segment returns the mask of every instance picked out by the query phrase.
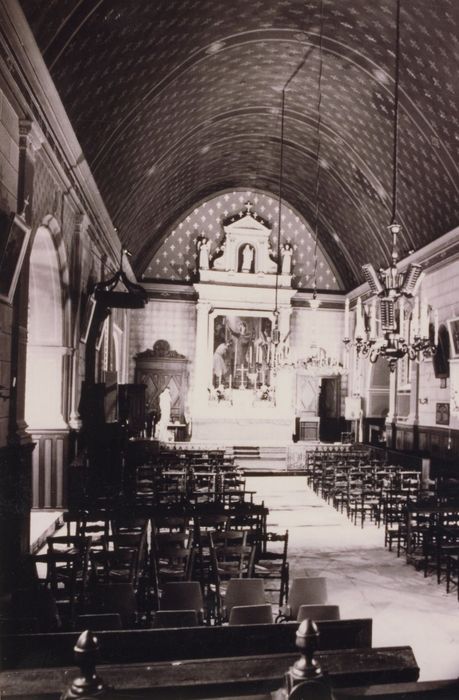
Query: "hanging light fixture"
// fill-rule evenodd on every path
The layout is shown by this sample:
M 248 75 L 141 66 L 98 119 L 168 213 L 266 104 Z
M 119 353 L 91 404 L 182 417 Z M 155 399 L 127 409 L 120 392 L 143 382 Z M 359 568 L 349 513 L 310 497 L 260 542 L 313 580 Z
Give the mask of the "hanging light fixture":
M 438 317 L 435 313 L 435 330 L 434 343 L 430 338 L 430 320 L 429 307 L 425 297 L 420 300 L 419 293 L 423 277 L 422 266 L 418 264 L 410 264 L 404 273 L 398 271 L 398 254 L 397 239 L 402 227 L 397 223 L 398 135 L 399 80 L 400 62 L 400 10 L 401 0 L 397 0 L 396 17 L 395 76 L 393 138 L 392 216 L 388 229 L 391 236 L 391 263 L 387 269 L 376 272 L 372 264 L 368 263 L 361 267 L 373 297 L 370 308 L 369 322 L 367 326 L 361 298 L 357 298 L 354 343 L 357 354 L 367 358 L 374 363 L 381 356 L 387 359 L 391 371 L 395 371 L 396 361 L 407 355 L 412 360 L 419 360 L 421 356 L 430 357 L 435 353 L 438 336 Z M 344 343 L 348 348 L 351 343 L 349 328 L 349 299 L 345 301 L 345 322 Z M 411 309 L 411 324 L 406 318 Z M 413 303 L 405 303 L 405 299 L 413 299 Z M 377 330 L 379 308 L 379 335 Z

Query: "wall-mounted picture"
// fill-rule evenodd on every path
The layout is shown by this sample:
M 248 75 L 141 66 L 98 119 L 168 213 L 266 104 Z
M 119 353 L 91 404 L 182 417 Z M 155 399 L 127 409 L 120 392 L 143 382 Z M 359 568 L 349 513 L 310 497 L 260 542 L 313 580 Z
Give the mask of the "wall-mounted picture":
M 450 419 L 450 404 L 445 402 L 446 403 L 436 403 L 436 425 L 449 425 Z
M 455 318 L 447 321 L 450 339 L 450 356 L 454 358 L 459 358 L 459 318 Z
M 12 303 L 27 247 L 31 231 L 30 227 L 26 223 L 21 217 L 13 213 L 9 214 L 3 213 L 0 216 L 0 298 Z

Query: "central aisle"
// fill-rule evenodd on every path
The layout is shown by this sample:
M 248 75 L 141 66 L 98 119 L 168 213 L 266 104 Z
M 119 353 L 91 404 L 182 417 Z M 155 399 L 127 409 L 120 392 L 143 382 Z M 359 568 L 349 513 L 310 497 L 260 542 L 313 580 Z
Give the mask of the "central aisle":
M 328 585 L 329 603 L 340 605 L 342 618 L 372 617 L 373 621 L 373 646 L 411 646 L 421 670 L 420 680 L 455 678 L 459 675 L 459 608 L 456 593 L 446 594 L 444 584 L 438 585 L 433 575 L 425 579 L 423 574 L 405 563 L 403 556 L 399 558 L 384 548 L 384 528 L 379 529 L 372 524 L 366 524 L 364 529 L 352 525 L 345 515 L 339 513 L 309 489 L 304 476 L 253 477 L 247 476 L 247 489 L 257 490 L 257 501 L 263 500 L 270 511 L 267 529 L 280 532 L 289 529 L 289 550 L 290 576 L 326 576 Z

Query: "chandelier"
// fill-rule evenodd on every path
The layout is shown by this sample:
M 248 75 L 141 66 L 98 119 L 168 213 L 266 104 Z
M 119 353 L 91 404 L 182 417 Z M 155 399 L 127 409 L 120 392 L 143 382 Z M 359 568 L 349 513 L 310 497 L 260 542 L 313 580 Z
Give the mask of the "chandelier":
M 373 364 L 381 356 L 387 359 L 391 371 L 394 371 L 397 360 L 407 355 L 412 360 L 418 360 L 422 357 L 431 357 L 435 352 L 438 339 L 438 313 L 434 313 L 434 337 L 432 341 L 430 330 L 430 309 L 426 299 L 418 294 L 424 274 L 419 264 L 410 264 L 404 273 L 399 272 L 398 267 L 397 237 L 401 229 L 400 225 L 393 223 L 388 227 L 392 237 L 392 246 L 391 263 L 387 269 L 376 272 L 372 264 L 368 263 L 362 267 L 365 278 L 373 295 L 367 324 L 361 298 L 357 298 L 354 342 L 357 354 L 368 358 Z M 348 346 L 351 341 L 349 331 L 349 299 L 346 299 L 345 312 L 345 332 L 344 343 Z M 378 322 L 379 315 L 379 334 L 377 330 Z
M 373 265 L 369 263 L 362 266 L 363 273 L 373 297 L 370 307 L 369 322 L 367 326 L 361 298 L 357 298 L 354 343 L 357 354 L 367 358 L 374 363 L 381 356 L 387 359 L 390 370 L 394 371 L 398 360 L 406 356 L 413 360 L 430 357 L 435 353 L 438 340 L 438 316 L 435 312 L 435 328 L 433 341 L 430 335 L 430 316 L 428 303 L 424 297 L 420 301 L 419 292 L 423 276 L 422 267 L 418 264 L 410 264 L 404 274 L 398 270 L 398 260 L 397 239 L 402 227 L 396 222 L 397 214 L 398 140 L 399 69 L 400 65 L 400 0 L 397 0 L 396 15 L 395 83 L 394 98 L 393 147 L 392 206 L 391 223 L 388 228 L 392 239 L 391 263 L 387 269 L 376 272 Z M 349 299 L 345 301 L 345 325 L 343 342 L 347 348 L 351 343 L 349 328 Z

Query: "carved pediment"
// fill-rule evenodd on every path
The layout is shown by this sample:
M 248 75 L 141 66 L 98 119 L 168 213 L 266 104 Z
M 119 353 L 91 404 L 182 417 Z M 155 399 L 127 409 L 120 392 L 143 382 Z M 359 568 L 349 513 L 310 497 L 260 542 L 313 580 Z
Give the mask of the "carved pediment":
M 223 224 L 225 236 L 220 247 L 222 252 L 210 262 L 210 277 L 212 270 L 217 271 L 243 273 L 244 275 L 257 274 L 275 275 L 278 267 L 270 244 L 271 225 L 253 210 L 251 203 L 247 202 L 245 206 L 245 210 L 227 219 Z

